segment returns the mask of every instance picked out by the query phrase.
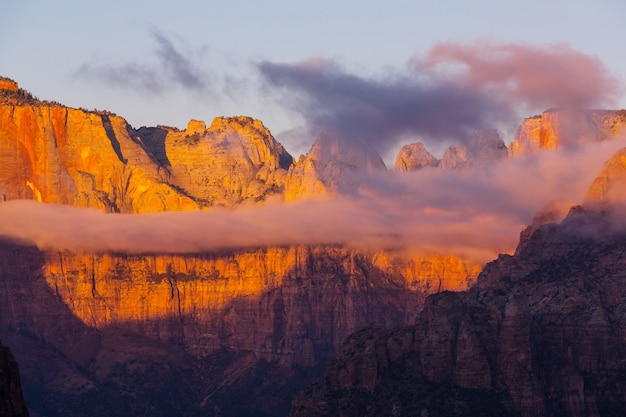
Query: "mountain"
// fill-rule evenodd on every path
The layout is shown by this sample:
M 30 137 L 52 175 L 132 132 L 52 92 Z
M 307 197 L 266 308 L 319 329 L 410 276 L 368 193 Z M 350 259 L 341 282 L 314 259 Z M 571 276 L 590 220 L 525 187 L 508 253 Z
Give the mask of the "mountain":
M 429 296 L 415 323 L 405 327 L 371 326 L 350 336 L 337 356 L 328 366 L 324 377 L 301 393 L 294 402 L 290 416 L 367 416 L 390 415 L 469 416 L 617 416 L 626 408 L 626 287 L 624 272 L 626 243 L 626 228 L 623 219 L 623 193 L 618 205 L 613 191 L 600 196 L 596 190 L 617 172 L 624 173 L 616 167 L 626 151 L 622 149 L 608 162 L 588 194 L 589 207 L 574 207 L 562 222 L 530 226 L 522 235 L 514 256 L 503 255 L 486 266 L 471 289 L 462 293 L 444 292 Z M 624 181 L 612 183 L 613 190 L 623 189 Z
M 439 162 L 434 156 L 429 153 L 421 142 L 415 142 L 417 143 L 408 144 L 401 147 L 394 163 L 394 168 L 396 171 L 405 172 L 414 171 L 424 167 L 433 166 L 437 166 Z
M 285 183 L 285 200 L 291 200 L 313 198 L 317 198 L 331 194 L 350 194 L 355 187 L 356 183 L 353 175 L 365 172 L 385 171 L 386 167 L 381 157 L 371 146 L 364 142 L 348 140 L 339 136 L 333 132 L 323 132 L 318 137 L 307 154 L 301 157 L 289 172 Z
M 381 319 L 398 326 L 411 323 L 428 294 L 449 289 L 468 289 L 480 271 L 480 264 L 448 254 L 414 254 L 391 250 L 364 250 L 332 245 L 299 245 L 189 254 L 131 254 L 39 249 L 25 242 L 2 239 L 0 255 L 0 335 L 13 350 L 22 366 L 26 397 L 32 411 L 42 415 L 286 415 L 292 395 L 315 377 L 349 334 Z M 70 108 L 36 99 L 13 83 L 3 90 L 0 112 L 0 187 L 3 200 L 28 199 L 125 214 L 170 211 L 201 210 L 263 203 L 267 199 L 296 200 L 349 193 L 360 173 L 387 170 L 378 153 L 360 143 L 347 142 L 329 131 L 319 136 L 309 152 L 295 162 L 260 121 L 245 117 L 216 117 L 208 128 L 202 121 L 191 120 L 184 131 L 164 126 L 133 128 L 122 118 L 111 113 Z
M 427 296 L 437 293 L 451 305 L 458 303 L 446 291 L 465 291 L 475 283 L 483 265 L 450 253 L 417 252 L 390 247 L 355 247 L 334 243 L 215 250 L 205 253 L 123 253 L 36 247 L 30 243 L 0 236 L 0 338 L 11 348 L 21 366 L 25 396 L 32 414 L 51 416 L 180 415 L 191 416 L 287 416 L 292 396 L 323 373 L 323 365 L 340 351 L 346 338 L 361 345 L 362 335 L 387 333 L 387 328 L 409 329 L 421 310 L 433 316 L 440 314 Z M 361 181 L 389 185 L 385 163 L 371 146 L 327 132 L 320 134 L 308 153 L 295 161 L 258 120 L 241 116 L 215 118 L 207 129 L 205 122 L 192 120 L 184 130 L 164 126 L 133 128 L 122 118 L 109 112 L 74 109 L 35 98 L 11 80 L 0 81 L 0 200 L 25 199 L 102 210 L 118 217 L 167 211 L 233 212 L 276 203 L 293 204 L 293 200 L 350 198 L 359 203 L 372 196 Z M 498 387 L 499 391 L 479 393 L 476 404 L 495 403 L 495 410 L 511 410 L 510 393 L 478 373 L 486 364 L 472 355 L 454 361 L 472 368 L 460 371 L 464 391 L 446 384 L 441 392 L 474 404 L 473 385 Z M 474 134 L 457 153 L 467 152 L 468 158 L 448 158 L 462 171 L 505 156 L 507 151 L 495 130 Z M 360 379 L 376 386 L 378 377 L 370 364 Z M 460 304 L 471 303 L 472 293 L 459 293 Z M 318 227 L 337 227 L 335 218 Z M 358 217 L 365 228 L 371 219 Z M 445 316 L 437 322 L 447 326 Z M 174 236 L 172 247 L 180 243 Z
M 29 414 L 24 401 L 22 393 L 20 378 L 18 367 L 10 350 L 0 343 L 0 416 L 5 417 L 27 417 Z

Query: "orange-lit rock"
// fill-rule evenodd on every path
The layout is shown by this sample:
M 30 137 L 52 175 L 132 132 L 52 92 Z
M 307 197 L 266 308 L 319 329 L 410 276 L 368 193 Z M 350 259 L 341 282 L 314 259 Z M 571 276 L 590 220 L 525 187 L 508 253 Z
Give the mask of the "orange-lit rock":
M 210 127 L 206 130 L 204 122 L 190 121 L 185 131 L 168 130 L 164 145 L 171 172 L 170 182 L 194 197 L 204 206 L 233 206 L 247 200 L 260 201 L 273 194 L 281 194 L 287 170 L 293 161 L 291 157 L 259 120 L 241 116 L 226 118 L 216 117 Z
M 605 204 L 626 203 L 626 148 L 622 148 L 609 159 L 605 164 L 600 174 L 594 181 L 588 191 L 586 197 L 584 204 L 586 206 L 591 206 L 599 204 Z
M 540 115 L 525 119 L 516 134 L 515 140 L 509 146 L 511 155 L 519 155 L 536 152 L 545 149 L 555 149 L 567 143 L 592 142 L 613 138 L 620 134 L 626 125 L 626 110 L 601 110 L 585 111 L 563 110 L 549 110 Z
M 109 114 L 89 112 L 57 106 L 38 105 L 18 106 L 2 105 L 0 109 L 0 159 L 4 162 L 0 167 L 0 192 L 4 199 L 35 199 L 46 202 L 102 209 L 107 211 L 138 212 L 193 209 L 199 207 L 193 200 L 177 191 L 162 181 L 159 167 L 145 151 L 141 144 L 130 137 L 131 129 L 122 118 Z
M 18 83 L 8 78 L 0 76 L 0 91 L 5 90 L 11 92 L 17 92 L 19 88 Z
M 293 159 L 259 122 L 245 117 L 224 119 L 218 118 L 207 131 L 203 122 L 192 121 L 184 132 L 162 128 L 145 128 L 135 131 L 120 117 L 106 113 L 90 112 L 37 102 L 30 105 L 0 105 L 0 195 L 3 199 L 36 199 L 40 201 L 101 209 L 106 211 L 132 213 L 191 210 L 214 205 L 232 206 L 246 200 L 258 201 L 269 195 L 282 192 L 286 170 Z
M 311 366 L 335 350 L 347 335 L 377 318 L 400 324 L 410 322 L 418 312 L 425 295 L 446 290 L 465 290 L 474 282 L 480 270 L 480 266 L 452 256 L 409 256 L 382 252 L 366 253 L 334 247 L 297 247 L 247 251 L 219 256 L 148 256 L 75 254 L 64 252 L 46 252 L 44 275 L 48 285 L 84 324 L 98 328 L 121 324 L 135 328 L 141 333 L 157 339 L 179 338 L 189 350 L 199 355 L 207 354 L 223 346 L 254 351 L 258 356 L 291 364 Z M 285 327 L 276 335 L 276 321 L 283 322 Z M 272 305 L 282 305 L 279 318 Z M 175 324 L 163 326 L 163 321 Z M 303 328 L 310 329 L 302 335 Z

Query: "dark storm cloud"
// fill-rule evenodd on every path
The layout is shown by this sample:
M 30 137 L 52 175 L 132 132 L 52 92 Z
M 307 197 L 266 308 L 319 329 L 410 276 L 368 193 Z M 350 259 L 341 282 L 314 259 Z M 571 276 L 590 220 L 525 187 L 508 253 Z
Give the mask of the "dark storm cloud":
M 187 90 L 202 93 L 209 89 L 210 74 L 202 68 L 200 64 L 195 60 L 192 53 L 184 53 L 165 35 L 154 27 L 150 32 L 151 36 L 157 45 L 154 51 L 155 62 L 131 62 L 117 65 L 107 64 L 85 63 L 78 68 L 74 75 L 79 77 L 99 80 L 113 87 L 122 88 L 128 88 L 145 93 L 159 93 L 168 89 L 174 84 Z
M 520 112 L 540 112 L 551 106 L 570 107 L 586 107 L 610 104 L 620 95 L 620 86 L 598 59 L 570 49 L 567 45 L 539 47 L 516 44 L 497 45 L 486 41 L 468 45 L 445 43 L 436 45 L 425 57 L 414 57 L 406 74 L 375 79 L 348 73 L 332 61 L 318 59 L 297 64 L 282 64 L 264 61 L 256 65 L 268 87 L 283 89 L 288 105 L 305 117 L 313 133 L 328 129 L 337 131 L 346 137 L 369 141 L 383 151 L 394 145 L 402 134 L 418 135 L 424 140 L 456 139 L 463 140 L 473 131 L 517 120 Z
M 472 131 L 486 127 L 491 123 L 511 116 L 509 107 L 502 106 L 487 95 L 450 80 L 423 80 L 409 75 L 394 77 L 382 80 L 365 78 L 345 72 L 335 64 L 315 65 L 301 64 L 293 65 L 262 62 L 257 66 L 263 77 L 271 86 L 285 88 L 289 95 L 287 101 L 306 118 L 314 131 L 329 130 L 336 131 L 346 137 L 367 141 L 383 151 L 392 146 L 400 135 L 407 133 L 420 135 L 433 139 L 467 136 Z

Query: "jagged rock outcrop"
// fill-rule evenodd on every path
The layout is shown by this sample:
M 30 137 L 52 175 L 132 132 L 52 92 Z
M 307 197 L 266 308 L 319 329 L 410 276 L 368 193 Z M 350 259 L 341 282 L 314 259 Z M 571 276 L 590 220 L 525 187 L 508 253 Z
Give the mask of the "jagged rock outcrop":
M 477 132 L 468 137 L 467 144 L 461 145 L 453 145 L 446 149 L 441 159 L 438 164 L 439 168 L 463 170 L 482 165 L 507 157 L 508 151 L 506 146 L 495 129 L 489 129 Z
M 414 171 L 424 167 L 434 167 L 438 165 L 439 161 L 434 156 L 429 153 L 421 142 L 418 142 L 402 146 L 394 162 L 394 170 L 402 172 Z
M 583 142 L 595 142 L 616 137 L 621 134 L 626 126 L 626 110 L 594 110 L 590 111 L 550 109 L 539 115 L 525 119 L 516 134 L 515 140 L 509 146 L 511 155 L 519 155 L 536 152 L 545 149 L 555 149 L 569 143 L 571 144 Z
M 0 343 L 0 417 L 26 417 L 29 415 L 22 393 L 19 371 L 18 366 L 10 350 Z
M 386 170 L 386 166 L 378 153 L 368 143 L 351 141 L 340 138 L 334 132 L 323 132 L 317 139 L 307 154 L 301 157 L 288 173 L 285 184 L 285 200 L 291 200 L 309 198 L 317 198 L 333 193 L 351 193 L 358 179 L 353 176 L 361 172 L 369 172 L 379 170 Z
M 272 194 L 282 193 L 286 173 L 292 163 L 292 158 L 279 143 L 275 141 L 271 134 L 259 120 L 241 116 L 226 118 L 216 117 L 207 130 L 203 122 L 190 121 L 186 130 L 180 132 L 173 130 L 168 131 L 164 140 L 165 150 L 171 173 L 169 181 L 204 204 L 210 206 L 224 206 L 231 207 L 245 200 L 260 201 Z

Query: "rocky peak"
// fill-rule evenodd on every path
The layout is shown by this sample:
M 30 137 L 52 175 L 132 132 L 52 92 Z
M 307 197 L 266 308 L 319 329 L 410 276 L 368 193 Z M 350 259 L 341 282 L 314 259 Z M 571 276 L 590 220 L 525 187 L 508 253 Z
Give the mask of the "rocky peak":
M 285 196 L 286 200 L 315 197 L 329 193 L 347 191 L 350 185 L 354 185 L 353 176 L 361 172 L 369 172 L 379 170 L 387 170 L 383 160 L 373 147 L 365 142 L 345 139 L 332 132 L 325 132 L 320 134 L 306 156 L 301 157 L 289 172 L 285 187 Z
M 555 149 L 565 145 L 584 142 L 595 142 L 613 138 L 620 134 L 626 126 L 626 110 L 584 110 L 562 109 L 550 109 L 539 115 L 525 119 L 516 134 L 515 140 L 510 144 L 510 152 L 513 156 L 536 152 L 545 149 Z
M 465 169 L 483 165 L 508 156 L 508 151 L 506 146 L 500 137 L 496 129 L 486 129 L 472 134 L 464 145 L 454 145 L 449 147 L 444 153 L 439 163 L 439 167 L 445 169 Z
M 429 166 L 434 167 L 438 165 L 439 161 L 427 151 L 424 145 L 420 142 L 416 142 L 416 143 L 405 145 L 401 148 L 394 162 L 394 169 L 397 171 L 403 172 L 414 171 Z
M 168 131 L 164 141 L 165 154 L 170 165 L 171 176 L 170 181 L 186 193 L 193 196 L 204 205 L 233 206 L 245 200 L 262 200 L 268 195 L 282 191 L 286 171 L 294 160 L 273 137 L 267 128 L 260 121 L 247 117 L 216 117 L 207 130 L 204 122 L 194 120 L 190 121 L 185 131 Z

